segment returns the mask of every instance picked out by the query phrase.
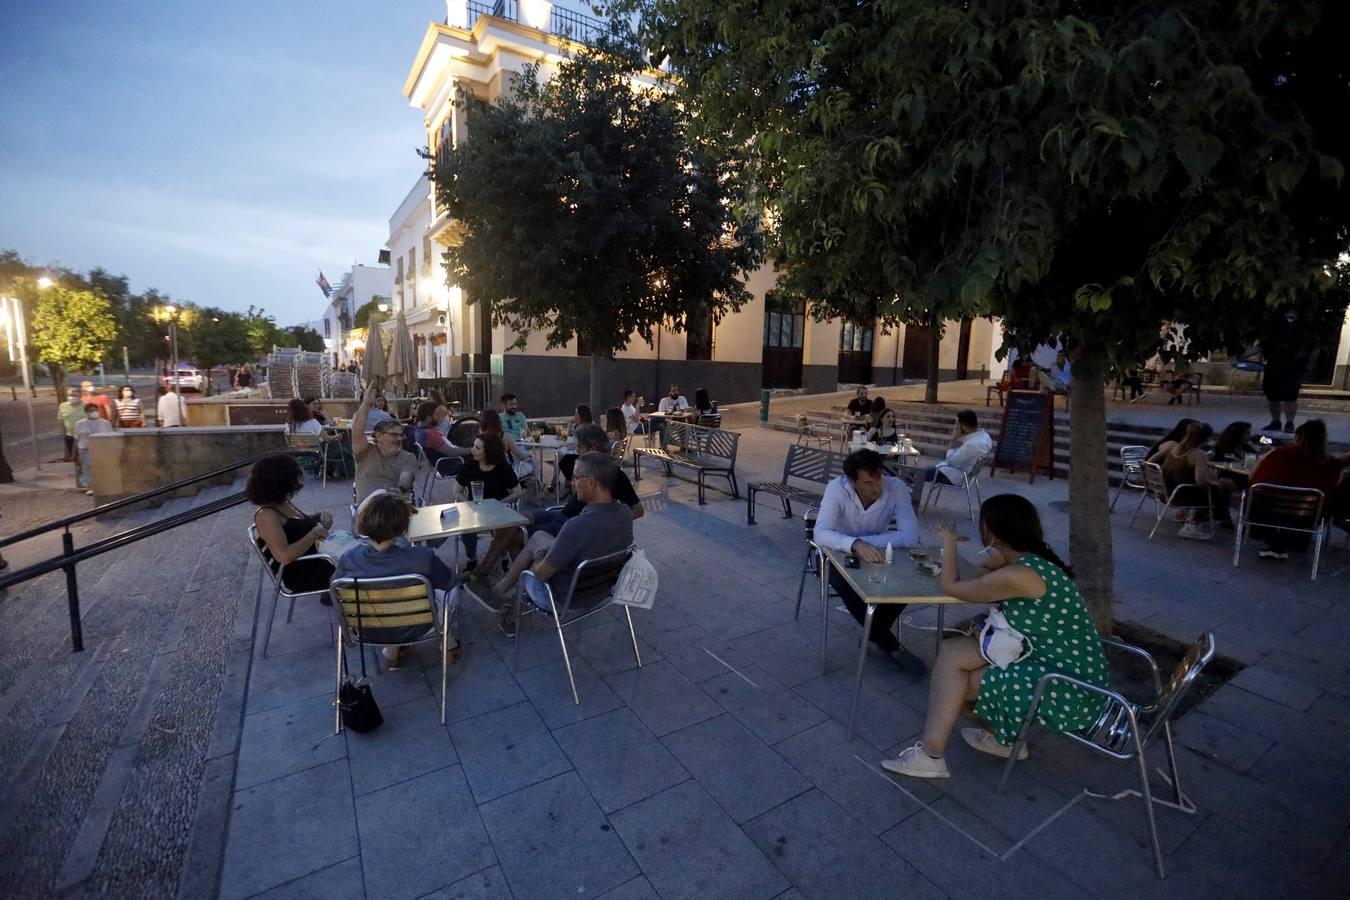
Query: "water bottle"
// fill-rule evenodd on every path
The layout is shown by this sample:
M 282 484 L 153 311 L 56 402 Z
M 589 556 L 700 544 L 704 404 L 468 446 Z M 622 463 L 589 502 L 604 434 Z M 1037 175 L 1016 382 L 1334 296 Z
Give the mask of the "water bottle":
M 889 541 L 886 546 L 884 560 L 887 567 L 891 566 L 893 561 L 893 546 Z

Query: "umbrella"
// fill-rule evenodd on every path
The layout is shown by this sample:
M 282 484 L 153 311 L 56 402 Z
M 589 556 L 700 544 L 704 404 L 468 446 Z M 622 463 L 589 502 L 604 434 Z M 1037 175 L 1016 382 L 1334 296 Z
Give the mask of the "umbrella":
M 385 355 L 381 341 L 379 324 L 373 321 L 368 328 L 362 373 L 364 382 L 368 384 L 374 384 L 378 390 L 384 387 L 388 372 Z
M 417 390 L 417 365 L 413 343 L 404 314 L 401 310 L 396 317 L 392 337 L 391 351 L 388 362 L 388 376 L 397 396 L 412 396 Z

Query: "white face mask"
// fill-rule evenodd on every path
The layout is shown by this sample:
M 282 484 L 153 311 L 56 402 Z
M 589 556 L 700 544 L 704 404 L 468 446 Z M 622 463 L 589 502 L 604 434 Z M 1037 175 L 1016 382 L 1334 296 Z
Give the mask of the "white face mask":
M 97 411 L 87 412 L 86 415 L 88 419 L 92 420 L 96 420 L 101 417 Z

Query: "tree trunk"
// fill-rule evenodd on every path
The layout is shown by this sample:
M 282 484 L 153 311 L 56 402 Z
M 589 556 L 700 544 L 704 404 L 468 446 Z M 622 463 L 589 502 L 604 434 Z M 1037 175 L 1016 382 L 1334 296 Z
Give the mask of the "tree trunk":
M 0 432 L 0 483 L 12 483 L 14 480 L 13 472 L 4 454 L 3 439 L 3 434 Z
M 925 404 L 936 404 L 938 400 L 939 367 L 940 347 L 942 335 L 941 322 L 934 321 L 930 327 L 928 353 L 928 372 L 925 396 Z
M 64 401 L 67 395 L 67 391 L 66 374 L 62 366 L 54 363 L 48 363 L 49 373 L 53 380 L 56 400 L 58 404 Z
M 1098 629 L 1109 634 L 1113 624 L 1114 571 L 1108 483 L 1104 387 L 1106 367 L 1103 355 L 1094 347 L 1079 345 L 1075 351 L 1072 364 L 1070 468 L 1069 479 L 1070 516 L 1070 553 L 1076 581 L 1083 593 Z
M 605 418 L 605 411 L 610 407 L 604 401 L 604 393 L 603 376 L 606 358 L 600 352 L 592 352 L 590 359 L 590 375 L 589 404 L 596 421 L 603 423 Z

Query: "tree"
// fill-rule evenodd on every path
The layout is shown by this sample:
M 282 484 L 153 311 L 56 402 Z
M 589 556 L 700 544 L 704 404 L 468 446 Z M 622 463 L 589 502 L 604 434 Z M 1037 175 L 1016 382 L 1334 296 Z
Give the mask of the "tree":
M 655 328 L 669 322 L 682 329 L 692 314 L 722 315 L 749 300 L 743 277 L 761 260 L 762 246 L 755 219 L 735 220 L 725 166 L 709 144 L 693 139 L 688 114 L 665 87 L 640 88 L 640 80 L 650 74 L 632 47 L 610 40 L 562 62 L 553 78 L 541 83 L 539 70 L 529 66 L 493 106 L 461 96 L 456 101 L 468 116 L 470 137 L 433 162 L 438 201 L 465 229 L 463 241 L 446 252 L 449 283 L 461 285 L 470 303 L 489 304 L 493 321 L 519 332 L 518 347 L 531 331 L 543 331 L 551 348 L 576 338 L 591 351 L 591 406 L 603 410 L 601 367 L 636 334 L 650 343 Z
M 1070 554 L 1099 626 L 1108 627 L 1112 619 L 1113 565 L 1107 501 L 1104 383 L 1109 372 L 1158 352 L 1164 322 L 1186 322 L 1191 354 L 1239 346 L 1256 336 L 1271 307 L 1343 311 L 1345 269 L 1336 262 L 1350 235 L 1350 208 L 1343 179 L 1349 139 L 1336 114 L 1350 98 L 1340 42 L 1350 15 L 1343 5 L 1309 0 L 1278 5 L 1259 0 L 1136 2 L 894 0 L 863 6 L 759 2 L 754 11 L 704 0 L 654 0 L 644 11 L 643 32 L 655 55 L 668 52 L 707 128 L 731 129 L 737 107 L 753 120 L 783 115 L 770 103 L 787 92 L 801 104 L 800 127 L 830 157 L 850 158 L 840 143 L 861 138 L 862 130 L 824 127 L 884 103 L 887 114 L 862 155 L 858 184 L 879 167 L 875 199 L 886 205 L 894 241 L 916 265 L 899 265 L 899 283 L 926 297 L 935 278 L 946 278 L 949 296 L 1005 317 L 1011 343 L 1063 340 L 1073 362 L 1070 495 Z M 798 246 L 839 240 L 827 216 L 788 222 Z M 781 149 L 770 128 L 765 156 Z M 764 190 L 791 192 L 787 179 Z M 838 90 L 841 78 L 857 90 Z
M 265 314 L 265 310 L 251 305 L 244 317 L 244 325 L 249 337 L 250 354 L 255 358 L 269 354 L 275 346 L 287 343 L 286 335 L 276 324 L 272 317 Z
M 34 306 L 30 340 L 37 352 L 39 361 L 46 363 L 54 381 L 57 398 L 66 395 L 65 372 L 95 368 L 107 355 L 116 336 L 116 320 L 110 303 L 98 293 L 54 285 L 39 292 Z
M 212 382 L 212 370 L 223 364 L 233 364 L 248 360 L 252 351 L 248 330 L 243 316 L 216 308 L 202 309 L 194 325 L 187 334 L 186 348 L 197 367 L 205 370 L 208 393 Z
M 325 348 L 324 340 L 318 332 L 306 326 L 294 326 L 285 330 L 286 337 L 302 350 L 310 352 L 323 352 Z
M 366 329 L 369 325 L 372 315 L 378 315 L 378 308 L 380 304 L 388 304 L 389 298 L 379 295 L 372 295 L 371 299 L 359 307 L 354 314 L 352 326 L 355 329 Z

